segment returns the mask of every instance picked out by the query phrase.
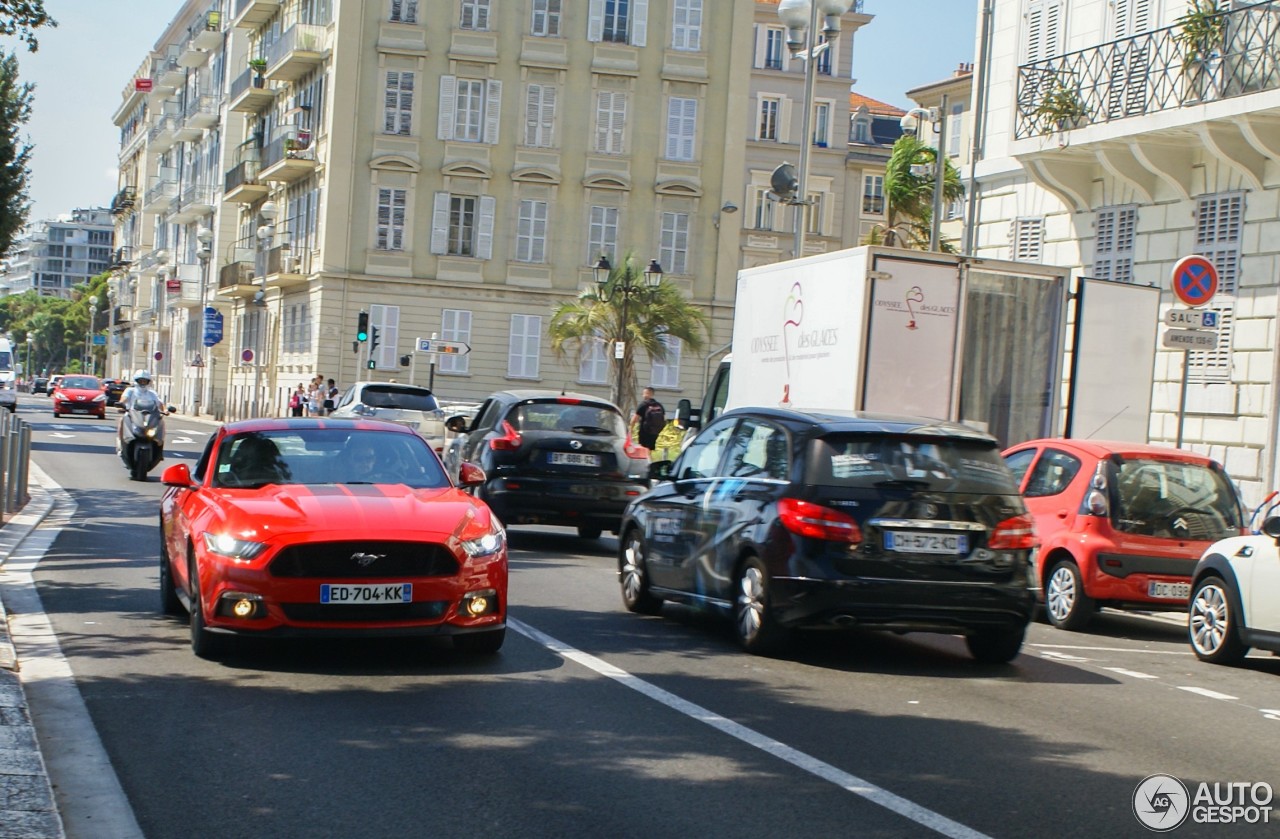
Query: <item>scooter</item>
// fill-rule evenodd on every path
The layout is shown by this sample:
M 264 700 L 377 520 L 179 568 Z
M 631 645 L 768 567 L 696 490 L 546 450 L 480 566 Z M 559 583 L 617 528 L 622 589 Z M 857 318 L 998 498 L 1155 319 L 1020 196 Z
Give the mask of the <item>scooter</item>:
M 121 419 L 118 430 L 117 450 L 132 479 L 138 481 L 145 481 L 149 472 L 163 459 L 164 437 L 164 417 L 176 409 L 172 406 L 165 407 L 154 393 L 145 393 L 134 399 L 133 407 L 126 411 L 122 404 L 117 407 L 125 414 Z

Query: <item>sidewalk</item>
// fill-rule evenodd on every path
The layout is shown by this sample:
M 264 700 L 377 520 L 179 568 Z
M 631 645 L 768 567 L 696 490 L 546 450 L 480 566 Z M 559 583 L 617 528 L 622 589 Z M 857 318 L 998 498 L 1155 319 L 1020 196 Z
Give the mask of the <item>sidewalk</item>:
M 37 741 L 20 675 L 20 664 L 10 636 L 8 616 L 0 602 L 0 837 L 7 839 L 65 839 L 63 824 L 56 807 L 45 763 Z M 28 536 L 53 509 L 54 500 L 48 491 L 33 483 L 30 488 L 31 500 L 0 529 L 0 570 Z

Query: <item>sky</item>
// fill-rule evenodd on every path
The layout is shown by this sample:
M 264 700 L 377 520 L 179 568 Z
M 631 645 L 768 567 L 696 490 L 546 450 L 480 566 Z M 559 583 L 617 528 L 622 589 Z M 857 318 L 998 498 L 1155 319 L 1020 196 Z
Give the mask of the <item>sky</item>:
M 36 84 L 32 117 L 26 127 L 26 138 L 35 145 L 29 189 L 32 220 L 52 218 L 78 207 L 108 206 L 115 192 L 120 133 L 111 120 L 124 88 L 165 27 L 181 7 L 181 0 L 45 0 L 45 8 L 59 23 L 59 27 L 39 32 L 39 51 L 31 54 L 16 39 L 0 39 L 0 47 L 18 53 L 21 80 Z M 976 17 L 979 0 L 865 0 L 865 11 L 876 18 L 855 36 L 854 89 L 866 96 L 900 106 L 908 105 L 906 90 L 948 77 L 959 63 L 974 61 Z

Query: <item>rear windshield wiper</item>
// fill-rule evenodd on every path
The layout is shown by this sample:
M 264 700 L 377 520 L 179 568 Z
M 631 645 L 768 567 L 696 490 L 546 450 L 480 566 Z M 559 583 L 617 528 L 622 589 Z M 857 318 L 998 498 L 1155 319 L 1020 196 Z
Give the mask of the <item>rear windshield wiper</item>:
M 611 434 L 610 430 L 608 429 L 596 426 L 575 426 L 571 429 L 574 433 L 583 434 L 594 435 Z
M 881 488 L 927 489 L 931 487 L 932 483 L 926 480 L 910 479 L 886 479 L 874 483 L 874 487 Z

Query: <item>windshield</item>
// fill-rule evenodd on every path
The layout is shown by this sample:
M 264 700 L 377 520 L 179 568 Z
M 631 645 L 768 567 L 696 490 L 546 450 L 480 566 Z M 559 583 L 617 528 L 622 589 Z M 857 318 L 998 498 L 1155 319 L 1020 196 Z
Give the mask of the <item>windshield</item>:
M 12 371 L 12 353 L 9 351 L 0 351 L 0 371 Z
M 220 443 L 214 469 L 214 486 L 249 488 L 273 483 L 311 485 L 336 484 L 403 484 L 413 488 L 443 488 L 451 485 L 438 460 L 425 441 L 417 435 L 368 430 L 309 428 L 291 428 L 270 431 L 250 432 L 225 437 Z
M 1136 458 L 1123 460 L 1120 465 L 1109 464 L 1113 487 L 1112 526 L 1123 532 L 1157 537 L 1213 541 L 1240 533 L 1242 514 L 1237 495 L 1226 475 L 1219 470 L 1200 463 Z
M 979 440 L 859 434 L 833 434 L 814 440 L 806 468 L 806 483 L 831 487 L 881 488 L 898 486 L 948 492 L 1017 494 L 1018 490 L 1012 475 L 1001 459 L 995 443 Z
M 99 380 L 93 377 L 83 376 L 68 376 L 62 381 L 60 386 L 65 389 L 86 389 L 95 390 L 102 389 Z
M 146 391 L 138 392 L 133 399 L 132 406 L 135 410 L 154 410 L 160 406 L 160 400 L 154 391 L 148 390 Z
M 611 435 L 618 438 L 626 437 L 625 424 L 619 412 L 611 406 L 580 402 L 576 400 L 529 401 L 518 404 L 508 413 L 506 420 L 518 431 L 560 431 L 581 434 Z
M 435 396 L 427 389 L 406 386 L 384 385 L 368 385 L 361 390 L 360 401 L 368 407 L 420 411 L 436 411 L 439 407 Z

